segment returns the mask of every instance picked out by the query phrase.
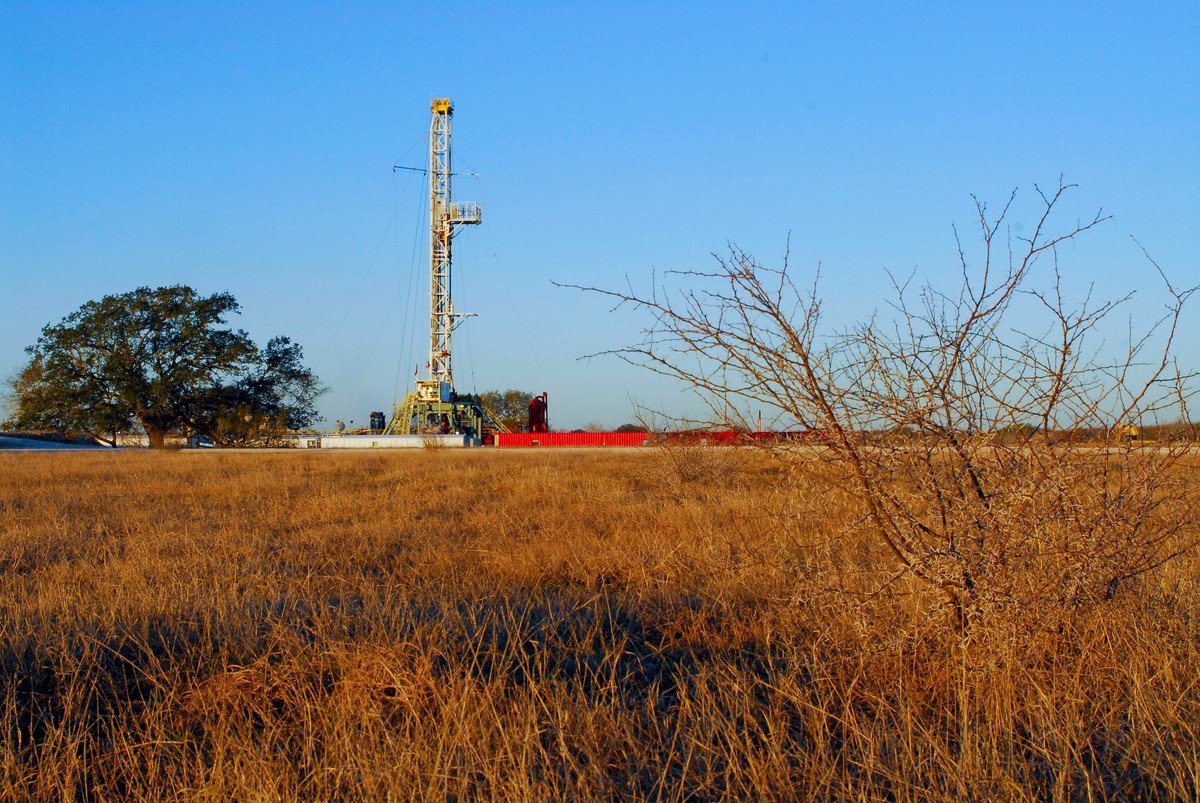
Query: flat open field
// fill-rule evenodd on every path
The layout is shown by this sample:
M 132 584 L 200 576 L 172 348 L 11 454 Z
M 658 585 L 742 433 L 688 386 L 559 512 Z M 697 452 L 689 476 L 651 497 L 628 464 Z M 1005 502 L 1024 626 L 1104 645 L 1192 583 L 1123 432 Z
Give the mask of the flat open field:
M 0 454 L 0 799 L 352 800 L 741 799 L 988 800 L 1195 799 L 1200 792 L 1200 589 L 1196 559 L 1186 556 L 1097 604 L 1060 611 L 1021 610 L 978 624 L 966 640 L 948 626 L 935 594 L 896 575 L 890 557 L 854 535 L 859 509 L 835 487 L 796 479 L 757 453 L 730 448 L 588 452 L 423 450 L 403 453 L 144 453 Z

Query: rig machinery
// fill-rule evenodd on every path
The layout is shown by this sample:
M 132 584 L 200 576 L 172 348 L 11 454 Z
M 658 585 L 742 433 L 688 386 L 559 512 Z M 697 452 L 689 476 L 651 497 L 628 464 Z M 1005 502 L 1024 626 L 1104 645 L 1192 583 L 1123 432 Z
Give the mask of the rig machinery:
M 461 227 L 479 224 L 483 218 L 479 203 L 453 201 L 451 188 L 453 173 L 451 162 L 451 131 L 453 104 L 448 98 L 432 100 L 429 136 L 429 163 L 427 171 L 429 182 L 430 258 L 430 341 L 426 378 L 417 380 L 414 388 L 401 403 L 395 405 L 393 416 L 385 431 L 385 435 L 462 435 L 477 443 L 490 443 L 495 432 L 508 432 L 476 396 L 455 392 L 452 362 L 452 333 L 464 319 L 475 314 L 455 312 L 452 298 L 452 242 Z

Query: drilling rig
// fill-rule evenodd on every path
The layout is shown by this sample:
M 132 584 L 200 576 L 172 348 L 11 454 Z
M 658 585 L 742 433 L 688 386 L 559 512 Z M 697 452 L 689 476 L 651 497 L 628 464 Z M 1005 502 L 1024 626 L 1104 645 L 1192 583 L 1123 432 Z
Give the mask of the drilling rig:
M 452 242 L 461 228 L 482 223 L 481 206 L 474 202 L 457 202 L 452 199 L 452 176 L 451 151 L 453 104 L 449 98 L 432 100 L 429 136 L 429 166 L 430 274 L 430 342 L 425 378 L 416 381 L 414 390 L 395 406 L 393 415 L 384 435 L 463 435 L 478 443 L 488 442 L 494 432 L 508 432 L 475 396 L 455 392 L 452 359 L 452 333 L 463 320 L 475 314 L 455 312 L 452 297 Z

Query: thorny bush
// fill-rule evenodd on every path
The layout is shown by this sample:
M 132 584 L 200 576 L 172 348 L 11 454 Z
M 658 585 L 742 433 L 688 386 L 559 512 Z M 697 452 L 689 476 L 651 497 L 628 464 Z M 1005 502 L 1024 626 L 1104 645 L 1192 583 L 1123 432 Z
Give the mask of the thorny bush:
M 640 344 L 615 351 L 622 358 L 695 387 L 722 423 L 750 427 L 734 410 L 767 406 L 798 427 L 823 433 L 820 441 L 781 441 L 769 447 L 795 471 L 835 489 L 850 489 L 862 510 L 843 535 L 856 540 L 865 531 L 894 557 L 899 573 L 938 593 L 960 631 L 981 617 L 1018 613 L 1034 600 L 1074 607 L 1106 599 L 1194 545 L 1199 531 L 1196 486 L 1174 468 L 1191 457 L 1187 442 L 1144 443 L 1124 435 L 1173 416 L 1186 424 L 1190 374 L 1180 369 L 1173 356 L 1180 315 L 1193 289 L 1177 289 L 1147 254 L 1168 295 L 1163 317 L 1129 339 L 1120 355 L 1093 344 L 1101 323 L 1125 300 L 1069 302 L 1058 260 L 1059 249 L 1108 219 L 1102 215 L 1055 233 L 1051 218 L 1070 186 L 1060 182 L 1052 193 L 1038 189 L 1039 215 L 1029 237 L 1001 236 L 1016 190 L 995 217 L 975 199 L 982 255 L 973 266 L 955 231 L 962 279 L 951 293 L 895 280 L 891 313 L 838 332 L 824 324 L 816 276 L 807 287 L 797 283 L 785 255 L 782 268 L 767 267 L 733 245 L 710 272 L 676 271 L 667 275 L 686 284 L 681 290 L 656 282 L 649 295 L 584 287 L 646 311 L 653 318 Z

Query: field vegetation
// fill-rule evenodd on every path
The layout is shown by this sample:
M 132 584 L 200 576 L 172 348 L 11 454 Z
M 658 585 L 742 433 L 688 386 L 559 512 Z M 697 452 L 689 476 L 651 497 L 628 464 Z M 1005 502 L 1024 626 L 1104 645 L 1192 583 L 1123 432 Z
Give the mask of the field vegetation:
M 1200 794 L 1200 567 L 1191 551 L 1096 596 L 1054 593 L 1051 559 L 1028 564 L 1044 594 L 990 607 L 966 629 L 950 626 L 946 597 L 898 564 L 863 528 L 863 502 L 837 479 L 748 449 L 683 447 L 644 450 L 529 452 L 430 450 L 401 453 L 146 452 L 0 455 L 0 706 L 0 799 L 400 799 L 513 800 L 578 799 L 1193 800 Z M 1187 455 L 1171 464 L 1177 483 L 1194 484 L 1195 459 Z

